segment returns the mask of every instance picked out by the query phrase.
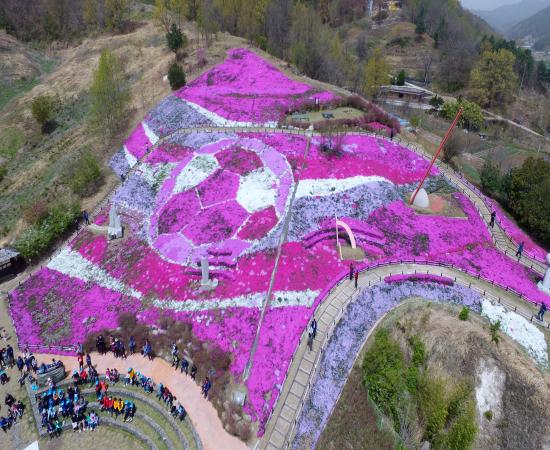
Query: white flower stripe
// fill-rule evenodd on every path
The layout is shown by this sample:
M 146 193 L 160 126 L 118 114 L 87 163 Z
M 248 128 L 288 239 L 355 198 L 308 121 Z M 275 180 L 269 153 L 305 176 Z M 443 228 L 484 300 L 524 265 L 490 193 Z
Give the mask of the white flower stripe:
M 154 145 L 158 142 L 159 138 L 151 129 L 144 120 L 142 123 L 142 125 L 145 133 L 151 144 Z
M 325 196 L 331 195 L 345 191 L 361 185 L 378 182 L 388 183 L 394 185 L 391 181 L 383 177 L 377 176 L 355 176 L 350 178 L 340 179 L 310 179 L 302 180 L 299 182 L 296 194 L 296 198 L 306 197 Z
M 248 127 L 252 126 L 259 125 L 271 128 L 275 128 L 277 126 L 277 122 L 271 121 L 264 123 L 259 124 L 251 122 L 243 122 L 226 119 L 211 111 L 202 107 L 199 105 L 184 99 L 182 99 L 186 104 L 195 110 L 200 114 L 204 116 L 212 122 L 217 126 L 226 127 Z
M 516 313 L 506 310 L 502 305 L 492 304 L 488 299 L 483 299 L 482 304 L 482 315 L 486 317 L 492 322 L 501 321 L 501 330 L 525 348 L 530 355 L 540 364 L 545 367 L 549 365 L 547 346 L 544 333 L 538 329 L 535 325 Z
M 233 307 L 240 308 L 244 307 L 251 308 L 261 308 L 265 299 L 266 293 L 257 293 L 255 294 L 245 295 L 224 299 L 214 299 L 201 301 L 195 300 L 175 301 L 177 300 L 154 300 L 153 305 L 162 309 L 168 309 L 180 312 L 191 312 L 204 311 L 214 309 L 225 309 Z M 320 293 L 320 291 L 305 290 L 307 291 L 277 291 L 272 294 L 271 307 L 276 308 L 280 307 L 297 306 L 311 307 L 316 298 Z
M 71 277 L 77 278 L 87 282 L 93 282 L 105 288 L 131 296 L 141 299 L 142 295 L 141 293 L 125 285 L 111 276 L 106 272 L 78 253 L 66 247 L 54 258 L 46 265 L 50 269 L 55 270 Z
M 124 154 L 125 158 L 130 168 L 134 167 L 137 163 L 138 161 L 136 157 L 130 153 L 125 145 L 123 146 Z

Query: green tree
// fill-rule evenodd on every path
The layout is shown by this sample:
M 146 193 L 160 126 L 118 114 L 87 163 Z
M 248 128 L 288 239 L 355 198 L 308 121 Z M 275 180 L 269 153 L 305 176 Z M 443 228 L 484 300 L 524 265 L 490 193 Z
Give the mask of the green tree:
M 156 21 L 165 29 L 167 33 L 169 32 L 171 23 L 172 23 L 171 14 L 167 4 L 167 0 L 156 0 L 154 5 L 153 16 Z
M 186 79 L 185 74 L 183 70 L 179 64 L 175 61 L 170 64 L 168 74 L 168 79 L 172 90 L 176 90 L 186 85 Z
M 521 167 L 512 172 L 509 189 L 509 206 L 521 225 L 525 226 L 529 229 L 538 237 L 545 242 L 550 242 L 550 163 L 542 159 L 528 158 Z
M 105 17 L 106 23 L 109 28 L 114 30 L 121 31 L 124 25 L 124 19 L 127 12 L 128 6 L 128 0 L 105 0 Z
M 482 188 L 484 192 L 490 196 L 494 196 L 499 194 L 502 188 L 502 177 L 499 168 L 491 161 L 486 161 L 481 171 L 480 175 Z
M 389 84 L 390 78 L 388 74 L 388 70 L 385 59 L 379 49 L 377 49 L 367 63 L 364 70 L 364 76 L 363 91 L 369 96 L 373 98 L 378 94 L 381 86 Z
M 400 86 L 404 86 L 405 84 L 406 78 L 406 74 L 405 70 L 401 70 L 398 74 L 396 78 L 396 85 Z
M 177 24 L 172 24 L 170 30 L 166 35 L 167 45 L 173 52 L 177 54 L 178 50 L 182 48 L 186 41 L 185 35 L 181 31 L 176 25 Z
M 486 51 L 482 53 L 479 59 L 473 68 L 470 77 L 470 89 L 472 97 L 479 104 L 484 107 L 502 106 L 511 101 L 513 93 L 517 85 L 517 77 L 514 71 L 515 57 L 513 53 L 505 49 L 501 49 L 497 51 Z
M 114 54 L 107 49 L 104 49 L 100 57 L 97 69 L 94 73 L 92 85 L 90 91 L 90 117 L 92 125 L 107 132 L 107 135 L 112 135 L 119 130 L 126 116 L 130 100 L 130 92 L 128 86 L 126 74 L 121 60 Z
M 445 102 L 441 109 L 441 116 L 448 120 L 453 120 L 462 106 L 463 110 L 463 113 L 458 123 L 459 126 L 471 130 L 479 130 L 483 126 L 484 120 L 483 113 L 479 105 L 461 98 L 460 100 L 453 102 Z
M 42 132 L 46 131 L 47 124 L 51 121 L 54 115 L 55 109 L 55 102 L 53 98 L 49 96 L 43 95 L 34 98 L 31 104 L 31 112 L 33 117 L 36 121 L 42 128 Z

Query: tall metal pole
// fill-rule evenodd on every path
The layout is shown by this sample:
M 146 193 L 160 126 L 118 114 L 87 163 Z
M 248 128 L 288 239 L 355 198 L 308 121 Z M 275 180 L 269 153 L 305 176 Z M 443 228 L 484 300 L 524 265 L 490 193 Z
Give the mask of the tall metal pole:
M 455 118 L 446 134 L 440 144 L 438 149 L 431 162 L 425 174 L 416 190 L 412 196 L 410 200 L 410 204 L 412 205 L 418 193 L 422 187 L 438 157 L 442 150 L 443 150 L 444 146 L 450 137 L 460 118 L 464 111 L 462 107 L 461 107 L 458 112 Z

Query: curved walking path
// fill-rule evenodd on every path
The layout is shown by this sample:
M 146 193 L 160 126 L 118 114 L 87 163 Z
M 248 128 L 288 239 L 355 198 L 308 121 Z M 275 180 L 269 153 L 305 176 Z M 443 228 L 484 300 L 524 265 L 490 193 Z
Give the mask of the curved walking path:
M 266 427 L 266 431 L 259 444 L 260 449 L 271 450 L 286 449 L 290 447 L 299 415 L 313 383 L 323 351 L 349 303 L 353 301 L 361 290 L 367 289 L 380 283 L 387 275 L 426 273 L 436 274 L 454 279 L 456 284 L 463 285 L 478 291 L 490 300 L 500 303 L 508 309 L 513 310 L 533 322 L 550 328 L 550 322 L 540 322 L 533 316 L 535 312 L 522 303 L 518 306 L 517 297 L 512 293 L 485 280 L 467 274 L 459 269 L 421 263 L 391 263 L 367 269 L 360 273 L 358 290 L 348 279 L 346 274 L 340 283 L 334 287 L 327 297 L 321 302 L 314 314 L 318 322 L 317 334 L 315 338 L 312 351 L 307 351 L 307 340 L 304 333 L 294 354 L 274 409 Z
M 199 437 L 204 450 L 245 450 L 249 447 L 236 437 L 230 435 L 224 428 L 213 405 L 202 396 L 201 388 L 189 377 L 177 371 L 167 362 L 161 358 L 155 358 L 151 361 L 138 354 L 131 355 L 126 359 L 115 358 L 112 354 L 102 355 L 95 352 L 91 354 L 93 364 L 99 373 L 105 373 L 107 368 L 116 368 L 122 376 L 127 373 L 127 369 L 131 367 L 149 377 L 157 384 L 161 383 L 168 387 L 188 412 L 188 416 Z M 68 372 L 78 367 L 77 358 L 70 356 L 59 356 L 55 358 L 62 360 Z M 52 355 L 48 354 L 35 354 L 39 363 L 51 361 Z

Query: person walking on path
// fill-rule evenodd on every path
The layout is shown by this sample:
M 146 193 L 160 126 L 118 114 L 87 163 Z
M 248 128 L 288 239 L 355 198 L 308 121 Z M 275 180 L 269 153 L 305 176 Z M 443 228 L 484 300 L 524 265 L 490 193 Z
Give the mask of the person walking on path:
M 90 224 L 89 217 L 89 215 L 87 211 L 85 209 L 83 212 L 83 219 L 85 224 L 88 225 Z
M 543 321 L 543 319 L 544 315 L 547 310 L 547 307 L 545 303 L 541 303 L 541 305 L 539 311 L 537 315 L 538 320 Z
M 492 229 L 494 227 L 496 218 L 496 212 L 494 211 L 491 213 L 491 217 L 489 225 Z
M 315 318 L 314 317 L 311 323 L 311 327 L 313 332 L 313 337 L 315 340 L 317 329 L 317 323 Z
M 192 379 L 195 380 L 196 378 L 196 374 L 198 369 L 197 368 L 195 364 L 193 364 L 191 369 L 191 373 L 190 374 Z
M 135 340 L 133 336 L 130 336 L 129 345 L 130 353 L 131 355 L 135 353 L 136 348 L 136 344 Z
M 182 358 L 181 367 L 181 373 L 185 372 L 186 375 L 188 375 L 189 362 L 188 361 L 185 357 Z
M 208 394 L 208 392 L 210 389 L 212 385 L 208 377 L 206 377 L 204 382 L 202 386 L 202 392 L 204 396 L 204 398 L 207 398 Z
M 91 357 L 89 353 L 87 353 L 86 356 L 86 364 L 89 369 L 93 368 L 92 367 L 92 364 Z
M 307 345 L 309 349 L 309 351 L 312 351 L 314 338 L 310 327 L 308 330 L 308 334 Z
M 352 281 L 353 279 L 354 271 L 354 267 L 353 262 L 350 263 L 349 280 Z
M 8 343 L 8 334 L 6 329 L 4 328 L 3 327 L 1 334 L 2 339 L 3 339 L 6 344 Z
M 355 289 L 359 288 L 358 287 L 358 279 L 359 273 L 357 270 L 355 273 Z
M 516 253 L 516 257 L 518 257 L 518 261 L 520 260 L 524 249 L 524 242 L 522 241 L 518 246 L 517 252 Z

